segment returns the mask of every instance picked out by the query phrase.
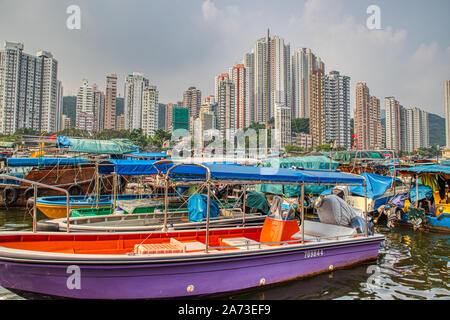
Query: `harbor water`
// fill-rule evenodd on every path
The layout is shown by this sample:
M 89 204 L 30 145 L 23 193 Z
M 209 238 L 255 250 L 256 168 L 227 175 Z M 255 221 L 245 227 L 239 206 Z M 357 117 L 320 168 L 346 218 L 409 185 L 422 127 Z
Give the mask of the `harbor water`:
M 422 232 L 415 232 L 406 228 L 396 228 L 391 230 L 383 226 L 376 226 L 376 232 L 386 235 L 386 240 L 381 248 L 379 258 L 375 261 L 303 279 L 295 280 L 273 286 L 238 293 L 224 294 L 208 298 L 217 299 L 244 300 L 267 300 L 334 299 L 369 299 L 382 300 L 405 299 L 423 299 L 450 300 L 450 278 L 449 274 L 450 260 L 450 236 L 445 234 Z M 32 218 L 30 213 L 20 210 L 0 210 L 0 231 L 32 230 Z M 13 300 L 22 298 L 5 289 L 0 286 L 0 300 Z M 43 215 L 38 212 L 38 219 L 45 219 Z

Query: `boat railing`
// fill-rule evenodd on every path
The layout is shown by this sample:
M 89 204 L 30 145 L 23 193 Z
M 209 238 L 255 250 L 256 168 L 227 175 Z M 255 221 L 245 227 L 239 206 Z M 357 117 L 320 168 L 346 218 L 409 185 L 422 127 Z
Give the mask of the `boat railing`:
M 314 242 L 330 241 L 334 240 L 338 241 L 339 240 L 352 238 L 360 236 L 364 236 L 364 234 L 359 234 L 355 235 L 344 235 L 328 237 L 320 236 L 314 236 L 315 240 L 302 241 L 302 238 L 289 240 L 274 242 L 244 242 L 241 244 L 222 246 L 216 246 L 212 247 L 211 245 L 208 249 L 213 250 L 230 249 L 230 247 L 237 247 L 241 248 L 245 247 L 248 251 L 252 247 L 256 247 L 259 249 L 261 249 L 263 245 L 264 247 L 269 246 L 285 245 L 294 244 L 302 244 Z
M 303 181 L 301 183 L 289 181 L 267 181 L 255 179 L 252 179 L 251 183 L 247 180 L 237 179 L 239 180 L 216 181 L 212 179 L 211 172 L 208 166 L 196 163 L 177 163 L 168 169 L 165 175 L 165 191 L 166 195 L 164 212 L 165 216 L 164 221 L 163 232 L 168 232 L 167 223 L 168 203 L 167 198 L 167 194 L 169 186 L 169 182 L 171 179 L 171 173 L 176 171 L 173 170 L 181 165 L 189 166 L 200 167 L 206 170 L 203 180 L 206 186 L 207 192 L 206 223 L 206 244 L 205 252 L 207 252 L 214 247 L 209 247 L 209 236 L 210 214 L 211 187 L 216 183 L 229 184 L 240 184 L 244 187 L 243 201 L 244 199 L 243 208 L 244 206 L 243 215 L 243 226 L 245 229 L 245 218 L 246 214 L 245 210 L 246 204 L 246 192 L 249 184 L 301 184 L 301 230 L 300 228 L 301 235 L 301 240 L 294 240 L 303 243 L 305 242 L 305 226 L 304 228 L 305 214 L 304 200 L 305 198 L 305 185 L 317 185 L 322 183 L 308 183 Z M 365 177 L 359 176 L 357 177 L 362 178 L 363 183 L 342 183 L 346 185 L 356 185 L 364 187 L 365 201 L 364 199 L 365 225 L 365 237 L 368 237 L 368 220 L 367 183 Z M 181 181 L 184 184 L 200 183 L 199 179 L 192 181 Z M 348 175 L 357 176 L 357 175 L 349 173 Z
M 47 185 L 42 183 L 25 179 L 7 175 L 3 174 L 0 174 L 0 179 L 14 180 L 17 181 L 32 185 L 34 190 L 34 194 L 33 199 L 34 203 L 33 212 L 33 232 L 36 233 L 37 231 L 37 208 L 36 204 L 37 200 L 37 187 L 47 188 L 52 190 L 59 191 L 66 194 L 67 200 L 67 232 L 69 232 L 70 205 L 70 196 L 69 192 L 65 189 L 57 187 L 51 185 Z

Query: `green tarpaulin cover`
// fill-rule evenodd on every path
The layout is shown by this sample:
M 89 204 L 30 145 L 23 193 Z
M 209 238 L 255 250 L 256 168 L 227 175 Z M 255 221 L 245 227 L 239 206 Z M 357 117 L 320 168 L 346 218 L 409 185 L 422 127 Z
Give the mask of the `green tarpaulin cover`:
M 133 152 L 137 152 L 136 147 L 131 140 L 125 139 L 98 140 L 84 139 L 80 139 L 70 138 L 70 142 L 69 151 L 74 152 L 81 152 L 101 154 L 124 154 Z
M 246 203 L 246 207 L 253 208 L 260 210 L 266 214 L 268 214 L 270 209 L 270 206 L 267 200 L 265 195 L 262 193 L 254 191 L 248 191 L 247 194 Z
M 325 156 L 306 156 L 304 157 L 297 157 L 279 158 L 267 159 L 260 165 L 264 167 L 281 168 L 289 168 L 296 167 L 308 169 L 315 169 L 330 170 L 330 159 Z M 301 186 L 287 185 L 260 185 L 259 188 L 260 191 L 279 195 L 283 195 L 287 197 L 292 197 L 301 195 Z M 319 194 L 328 189 L 330 186 L 322 186 L 312 185 L 310 186 L 305 186 L 305 194 Z M 332 159 L 331 164 L 331 170 L 336 170 L 340 164 Z

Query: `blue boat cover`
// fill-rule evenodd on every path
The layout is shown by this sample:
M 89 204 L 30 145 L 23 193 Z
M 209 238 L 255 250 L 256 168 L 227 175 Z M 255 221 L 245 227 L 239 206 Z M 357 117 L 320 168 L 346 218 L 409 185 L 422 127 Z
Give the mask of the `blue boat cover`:
M 418 199 L 419 201 L 424 199 L 426 198 L 430 201 L 433 196 L 433 191 L 431 187 L 423 185 L 419 185 L 418 188 Z M 416 186 L 412 186 L 414 187 L 411 187 L 409 193 L 410 200 L 413 204 L 416 200 L 416 195 L 417 191 L 416 190 Z
M 361 176 L 365 178 L 367 183 L 367 197 L 371 199 L 376 199 L 382 196 L 389 188 L 392 184 L 393 180 L 393 177 L 389 177 L 371 173 L 362 173 Z M 354 195 L 365 197 L 365 190 L 364 186 L 350 186 L 349 191 Z M 331 194 L 331 188 L 321 193 L 324 195 L 327 194 Z M 396 181 L 401 181 L 398 177 Z
M 82 158 L 46 158 L 41 157 L 37 158 L 7 158 L 7 165 L 10 167 L 22 167 L 43 166 L 67 165 L 85 164 L 90 163 Z
M 120 175 L 151 175 L 158 174 L 158 170 L 164 173 L 171 167 L 174 165 L 172 162 L 157 165 L 157 169 L 154 165 L 158 160 L 131 160 L 113 159 L 109 159 L 111 160 L 106 160 L 99 163 L 99 168 L 98 170 L 100 174 L 110 174 L 114 172 Z
M 450 174 L 450 166 L 448 165 L 422 165 L 424 166 L 419 166 L 403 169 L 397 170 L 400 172 L 405 172 L 424 173 L 439 173 Z
M 212 180 L 237 180 L 254 182 L 256 181 L 301 183 L 302 182 L 314 184 L 356 184 L 360 185 L 364 184 L 364 179 L 355 175 L 335 171 L 313 170 L 295 170 L 280 168 L 246 166 L 215 164 L 204 164 L 210 171 Z M 175 164 L 171 162 L 154 165 L 156 161 L 150 160 L 115 160 L 111 159 L 100 163 L 99 170 L 99 174 L 108 174 L 114 172 L 121 175 L 150 175 L 158 173 L 155 166 L 164 174 Z M 180 180 L 195 180 L 204 181 L 206 176 L 206 168 L 196 165 L 183 164 L 171 170 L 171 177 Z
M 135 157 L 129 157 L 130 160 L 136 157 L 147 158 L 147 160 L 157 160 L 170 158 L 170 156 L 165 153 L 144 153 L 134 152 L 129 155 L 133 155 Z
M 198 194 L 194 194 L 189 198 L 188 203 L 188 209 L 189 221 L 195 222 L 199 222 L 207 218 L 207 196 Z M 210 219 L 218 216 L 220 212 L 219 206 L 215 200 L 210 199 Z

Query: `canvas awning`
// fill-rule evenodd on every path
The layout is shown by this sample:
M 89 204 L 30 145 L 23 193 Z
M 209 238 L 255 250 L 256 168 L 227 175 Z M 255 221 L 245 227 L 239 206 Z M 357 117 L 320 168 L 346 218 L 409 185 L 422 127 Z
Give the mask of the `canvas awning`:
M 58 136 L 57 141 L 58 147 L 63 148 L 69 148 L 69 151 L 74 152 L 92 153 L 99 154 L 126 154 L 130 153 L 139 152 L 138 147 L 134 145 L 132 141 L 127 139 L 96 140 L 90 139 L 69 138 L 64 136 Z
M 39 157 L 37 158 L 9 158 L 5 161 L 7 161 L 7 166 L 12 167 L 22 167 L 43 166 L 69 165 L 83 164 L 90 163 L 82 158 L 49 158 Z

